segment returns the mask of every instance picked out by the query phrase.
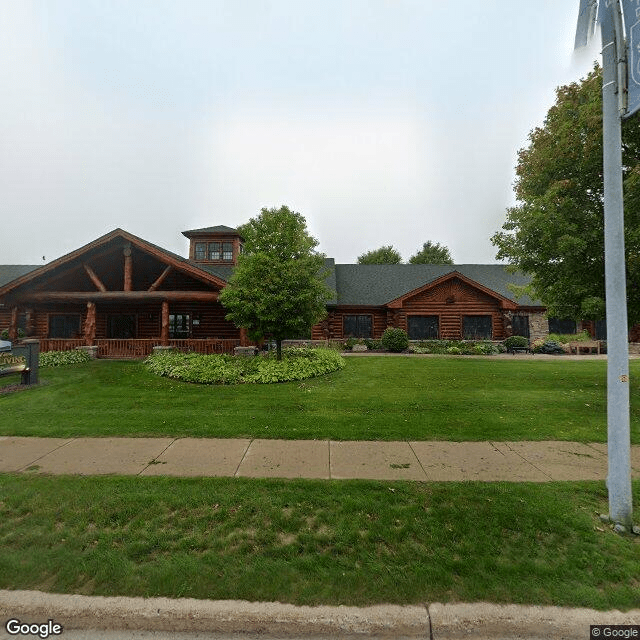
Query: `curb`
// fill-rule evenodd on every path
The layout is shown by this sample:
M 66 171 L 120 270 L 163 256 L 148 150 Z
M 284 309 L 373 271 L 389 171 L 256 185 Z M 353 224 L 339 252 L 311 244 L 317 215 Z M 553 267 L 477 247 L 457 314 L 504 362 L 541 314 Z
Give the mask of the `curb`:
M 250 633 L 283 638 L 298 636 L 360 637 L 373 635 L 378 638 L 432 638 L 453 640 L 481 635 L 493 638 L 548 638 L 584 640 L 589 637 L 589 626 L 596 624 L 640 624 L 640 609 L 627 612 L 535 606 L 501 605 L 487 603 L 457 604 L 436 603 L 420 606 L 379 605 L 367 607 L 329 606 L 297 606 L 288 604 L 222 600 L 214 601 L 190 599 L 109 597 L 54 594 L 35 591 L 18 591 L 0 590 L 0 617 L 3 633 L 6 622 L 13 617 L 24 623 L 41 624 L 51 619 L 66 629 L 230 633 Z

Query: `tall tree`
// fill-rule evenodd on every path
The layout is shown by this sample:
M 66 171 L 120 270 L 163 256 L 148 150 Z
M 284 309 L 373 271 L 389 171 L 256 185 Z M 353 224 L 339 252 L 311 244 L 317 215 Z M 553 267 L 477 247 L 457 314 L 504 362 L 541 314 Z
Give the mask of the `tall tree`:
M 409 259 L 409 263 L 414 264 L 442 264 L 451 265 L 453 262 L 449 249 L 445 246 L 430 241 L 426 241 L 420 250 Z
M 358 264 L 400 264 L 402 260 L 400 253 L 390 245 L 374 250 L 370 251 L 359 256 L 357 259 Z
M 532 275 L 531 285 L 523 291 L 542 301 L 552 316 L 577 319 L 600 319 L 604 317 L 604 237 L 601 69 L 597 66 L 584 80 L 557 88 L 556 102 L 550 109 L 542 126 L 530 132 L 528 146 L 519 152 L 515 184 L 516 206 L 508 209 L 506 222 L 491 240 L 498 249 L 497 259 L 507 259 L 515 268 Z M 632 324 L 640 319 L 640 121 L 637 116 L 623 121 L 623 145 L 625 224 L 629 305 L 629 319 Z
M 315 250 L 318 241 L 308 234 L 305 221 L 302 215 L 283 206 L 278 209 L 262 209 L 260 215 L 237 229 L 244 240 L 244 250 L 238 260 L 238 265 L 227 285 L 220 294 L 220 300 L 229 313 L 225 317 L 240 327 L 246 328 L 250 337 L 256 341 L 270 335 L 277 343 L 277 358 L 281 360 L 283 339 L 299 336 L 326 315 L 326 302 L 334 295 L 325 282 L 325 256 Z

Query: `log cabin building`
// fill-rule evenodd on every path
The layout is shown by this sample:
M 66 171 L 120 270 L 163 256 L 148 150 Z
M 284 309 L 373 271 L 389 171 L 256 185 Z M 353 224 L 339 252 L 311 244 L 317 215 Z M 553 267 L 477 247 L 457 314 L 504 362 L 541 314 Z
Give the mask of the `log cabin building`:
M 98 357 L 144 357 L 158 344 L 207 353 L 232 352 L 235 346 L 250 344 L 245 331 L 228 321 L 217 297 L 230 278 L 244 244 L 238 231 L 224 225 L 182 232 L 190 242 L 187 259 L 118 228 L 72 252 L 44 265 L 0 265 L 0 331 L 8 330 L 9 340 L 24 335 L 41 340 L 41 350 L 63 350 L 79 347 L 92 348 Z M 316 340 L 342 340 L 352 336 L 378 339 L 388 326 L 406 329 L 411 339 L 479 339 L 502 340 L 512 334 L 525 335 L 532 340 L 552 332 L 573 332 L 577 324 L 564 326 L 546 318 L 542 304 L 524 297 L 517 300 L 508 285 L 526 283 L 525 276 L 508 273 L 504 265 L 368 265 L 338 264 L 327 258 L 328 284 L 336 295 L 327 305 L 327 317 L 312 328 L 311 337 Z

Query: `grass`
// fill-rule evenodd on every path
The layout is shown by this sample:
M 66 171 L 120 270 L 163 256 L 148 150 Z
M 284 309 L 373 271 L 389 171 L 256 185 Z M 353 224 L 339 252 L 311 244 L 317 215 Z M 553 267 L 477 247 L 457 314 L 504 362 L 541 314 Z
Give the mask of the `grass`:
M 241 599 L 314 605 L 478 601 L 628 609 L 640 602 L 640 539 L 618 535 L 598 520 L 598 513 L 608 510 L 604 483 L 422 483 L 343 481 L 313 481 L 40 476 L 0 474 L 0 588 L 86 594 Z
M 139 361 L 95 361 L 85 364 L 41 370 L 42 385 L 24 392 L 0 395 L 0 435 L 77 437 L 88 436 L 259 437 L 266 438 L 360 440 L 571 440 L 587 442 L 606 442 L 606 361 L 523 360 L 497 360 L 462 358 L 406 358 L 372 357 L 349 359 L 344 370 L 302 382 L 267 385 L 201 386 L 162 378 L 149 373 Z M 640 407 L 638 380 L 640 361 L 631 360 L 632 441 L 640 444 Z

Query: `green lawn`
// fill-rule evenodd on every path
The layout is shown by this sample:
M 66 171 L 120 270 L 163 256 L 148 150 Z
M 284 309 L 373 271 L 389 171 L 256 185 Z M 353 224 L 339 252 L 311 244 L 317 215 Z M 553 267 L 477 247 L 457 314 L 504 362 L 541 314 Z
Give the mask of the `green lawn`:
M 0 588 L 87 594 L 239 599 L 307 604 L 351 604 L 483 601 L 628 609 L 640 602 L 640 539 L 618 535 L 598 520 L 598 513 L 608 511 L 604 483 L 429 483 L 94 477 L 52 477 L 0 474 Z
M 528 360 L 492 360 L 479 358 L 410 358 L 370 357 L 349 359 L 343 371 L 303 382 L 269 385 L 199 386 L 158 377 L 147 372 L 141 362 L 95 361 L 87 364 L 41 370 L 42 386 L 22 392 L 0 395 L 0 435 L 65 436 L 156 436 L 297 438 L 359 440 L 542 440 L 547 439 L 606 442 L 606 361 Z M 632 441 L 640 444 L 639 360 L 631 360 Z

